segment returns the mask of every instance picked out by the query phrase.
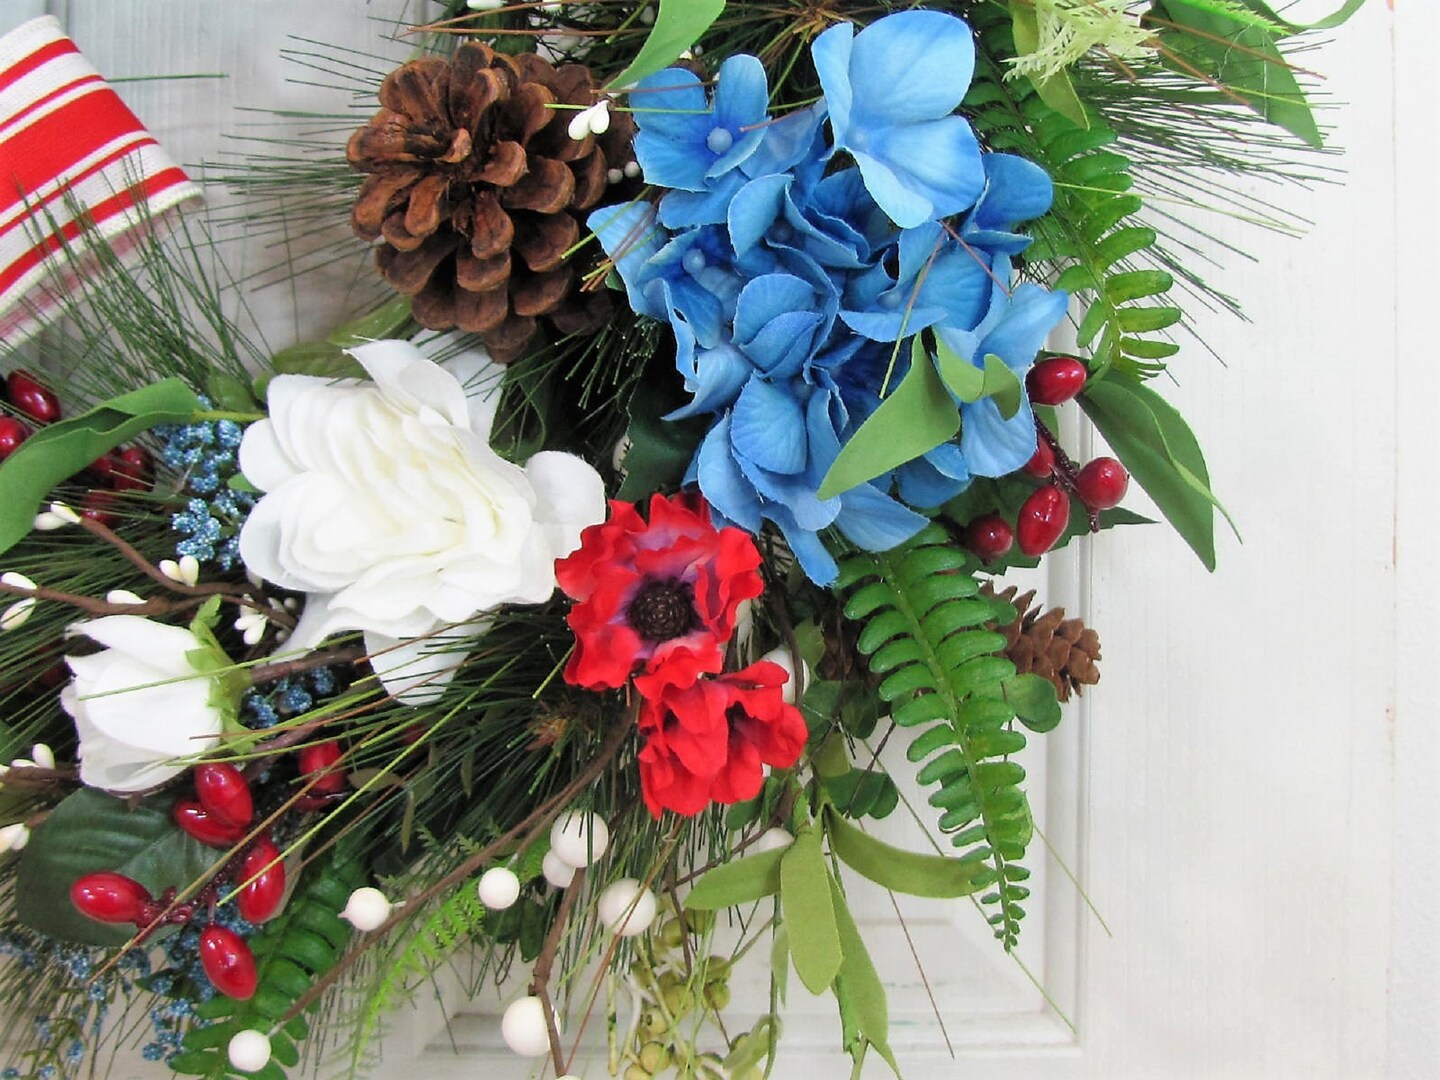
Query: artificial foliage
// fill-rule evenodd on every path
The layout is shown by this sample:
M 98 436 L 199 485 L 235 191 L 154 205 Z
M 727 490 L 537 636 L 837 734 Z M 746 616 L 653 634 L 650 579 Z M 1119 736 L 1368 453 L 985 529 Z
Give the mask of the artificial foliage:
M 1204 206 L 1294 232 L 1284 204 L 1259 208 L 1232 180 L 1320 178 L 1325 124 L 1291 55 L 1354 14 L 1360 0 L 1302 27 L 1258 0 L 956 0 L 946 3 L 449 3 L 389 36 L 393 65 L 318 44 L 307 56 L 352 94 L 353 126 L 267 140 L 216 175 L 239 209 L 142 221 L 122 245 L 78 232 L 48 254 L 54 281 L 78 281 L 34 353 L 8 340 L 0 418 L 0 902 L 0 992 L 27 1005 L 0 1018 L 6 1077 L 55 1080 L 102 1068 L 116 1049 L 210 1080 L 369 1070 L 390 1019 L 443 978 L 473 994 L 504 984 L 503 1042 L 555 1074 L 753 1080 L 775 1070 L 787 1002 L 802 992 L 834 997 L 835 1043 L 860 1069 L 905 1070 L 873 944 L 850 908 L 857 883 L 938 903 L 967 900 L 1017 962 L 1042 830 L 1026 792 L 1026 762 L 1100 676 L 1100 633 L 1006 576 L 1158 516 L 1213 570 L 1222 511 L 1197 437 L 1158 377 L 1198 361 L 1201 315 L 1239 308 L 1197 254 L 1204 221 L 1172 207 Z M 224 255 L 238 224 L 252 238 L 305 232 L 316 244 L 276 275 L 349 258 L 371 291 L 322 338 L 267 348 L 231 304 Z M 732 1000 L 732 973 L 768 961 L 768 1000 Z M 892 815 L 913 818 L 931 844 L 902 848 L 875 834 Z M 1081 417 L 1108 447 L 1091 461 L 1073 457 Z

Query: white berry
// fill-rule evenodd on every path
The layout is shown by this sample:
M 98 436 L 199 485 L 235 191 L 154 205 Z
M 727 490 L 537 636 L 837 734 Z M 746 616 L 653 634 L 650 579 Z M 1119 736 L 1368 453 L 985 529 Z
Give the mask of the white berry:
M 567 888 L 572 882 L 576 868 L 563 860 L 553 851 L 548 851 L 544 857 L 542 863 L 542 875 L 549 884 L 560 889 Z
M 523 1057 L 540 1057 L 550 1052 L 549 1036 L 542 1001 L 537 997 L 530 996 L 520 998 L 510 1004 L 503 1014 L 501 1025 L 502 1036 L 508 1047 L 516 1054 Z
M 782 849 L 793 843 L 794 837 L 785 829 L 778 827 L 774 827 L 762 834 L 754 843 L 751 849 L 756 853 L 760 853 Z
M 392 904 L 382 892 L 372 887 L 362 887 L 352 892 L 340 917 L 350 922 L 355 929 L 364 932 L 373 931 L 385 923 L 392 911 Z
M 609 830 L 601 816 L 592 813 L 573 811 L 559 816 L 551 827 L 551 852 L 571 866 L 577 868 L 586 867 L 603 855 L 609 844 Z
M 634 937 L 644 932 L 651 924 L 657 914 L 657 903 L 655 895 L 649 890 L 643 888 L 638 880 L 633 878 L 623 878 L 609 885 L 600 895 L 597 905 L 599 920 L 620 937 Z
M 781 645 L 767 652 L 760 660 L 777 664 L 785 670 L 787 678 L 782 691 L 783 700 L 787 704 L 795 704 L 797 687 L 795 658 L 788 647 Z M 809 682 L 809 669 L 802 658 L 799 665 L 803 679 L 807 686 Z
M 229 1040 L 228 1047 L 228 1056 L 230 1064 L 239 1071 L 251 1073 L 258 1072 L 269 1063 L 272 1051 L 270 1040 L 265 1034 L 257 1030 L 241 1030 Z
M 519 897 L 520 889 L 519 879 L 513 871 L 504 867 L 492 867 L 484 872 L 479 880 L 477 888 L 478 899 L 488 908 L 495 910 L 504 910 L 513 905 Z

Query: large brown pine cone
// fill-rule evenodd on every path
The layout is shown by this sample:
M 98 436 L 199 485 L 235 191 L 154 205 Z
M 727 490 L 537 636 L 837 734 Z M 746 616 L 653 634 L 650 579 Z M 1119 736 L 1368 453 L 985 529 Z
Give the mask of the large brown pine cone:
M 1080 693 L 1083 686 L 1098 683 L 1100 675 L 1097 662 L 1101 659 L 1099 635 L 1077 618 L 1066 619 L 1063 607 L 1046 611 L 1038 606 L 1031 608 L 1035 595 L 1033 590 L 1017 596 L 1017 589 L 1013 585 L 997 593 L 987 585 L 982 591 L 1014 604 L 1018 615 L 1012 623 L 993 627 L 1007 639 L 1006 654 L 1019 673 L 1035 673 L 1049 679 L 1055 687 L 1059 701 L 1068 701 L 1072 693 Z
M 580 291 L 581 279 L 565 253 L 581 239 L 583 218 L 606 190 L 608 173 L 629 161 L 633 124 L 627 114 L 615 114 L 605 136 L 572 140 L 567 131 L 575 110 L 548 108 L 552 103 L 591 106 L 596 99 L 594 78 L 584 65 L 554 66 L 537 55 L 505 56 L 480 43 L 466 43 L 451 58 L 427 57 L 406 64 L 388 75 L 378 92 L 382 108 L 350 139 L 346 154 L 352 167 L 367 174 L 352 215 L 353 229 L 364 240 L 383 240 L 376 255 L 381 274 L 399 291 L 413 298 L 413 315 L 424 327 L 478 332 L 496 361 L 507 362 L 519 354 L 545 317 L 563 333 L 581 332 L 602 325 L 610 310 L 607 290 Z

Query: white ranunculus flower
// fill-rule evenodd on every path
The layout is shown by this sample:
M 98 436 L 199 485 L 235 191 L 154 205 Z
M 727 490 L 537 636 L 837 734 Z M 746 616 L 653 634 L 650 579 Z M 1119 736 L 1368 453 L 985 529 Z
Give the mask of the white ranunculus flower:
M 144 791 L 169 780 L 190 766 L 177 759 L 192 758 L 214 747 L 220 739 L 223 721 L 213 680 L 194 665 L 192 657 L 207 647 L 188 629 L 162 624 L 140 616 L 116 615 L 77 624 L 71 629 L 106 647 L 98 654 L 66 657 L 74 679 L 61 690 L 60 703 L 75 721 L 79 742 L 80 780 L 91 787 L 123 793 Z
M 489 357 L 480 352 L 464 353 L 442 368 L 404 341 L 377 341 L 349 350 L 373 382 L 280 374 L 268 385 L 269 418 L 249 426 L 239 451 L 246 479 L 265 492 L 247 519 L 240 537 L 241 557 L 250 570 L 280 586 L 310 594 L 286 650 L 313 648 L 332 633 L 359 629 L 387 691 L 414 705 L 437 698 L 459 662 L 454 643 L 486 625 L 480 616 L 505 603 L 542 603 L 555 589 L 554 563 L 578 547 L 582 529 L 605 518 L 603 482 L 591 465 L 571 454 L 541 451 L 521 467 L 502 459 L 488 444 L 495 408 L 494 395 L 467 398 L 465 386 L 496 385 Z

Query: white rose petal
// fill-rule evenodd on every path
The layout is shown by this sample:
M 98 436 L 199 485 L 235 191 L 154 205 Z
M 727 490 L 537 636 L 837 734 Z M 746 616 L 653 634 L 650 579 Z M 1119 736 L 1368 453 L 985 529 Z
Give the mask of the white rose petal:
M 248 571 L 307 596 L 287 649 L 313 648 L 332 633 L 361 630 L 385 689 L 401 701 L 419 704 L 435 700 L 464 658 L 463 640 L 486 628 L 485 614 L 502 604 L 545 602 L 555 590 L 554 562 L 578 547 L 580 530 L 605 518 L 604 486 L 594 469 L 577 456 L 552 452 L 536 454 L 523 468 L 501 458 L 488 445 L 494 402 L 466 398 L 466 387 L 495 390 L 500 370 L 481 352 L 464 353 L 439 366 L 407 341 L 376 341 L 350 350 L 374 381 L 322 379 L 295 375 L 276 376 L 268 389 L 269 418 L 248 426 L 240 448 L 241 469 L 264 492 L 242 528 L 239 551 Z
M 81 634 L 106 647 L 100 653 L 66 658 L 74 678 L 60 693 L 61 705 L 74 720 L 79 740 L 80 778 L 86 785 L 120 793 L 141 792 L 175 777 L 190 767 L 185 760 L 205 752 L 219 743 L 223 720 L 216 702 L 216 680 L 196 669 L 190 657 L 206 647 L 188 629 L 166 625 L 133 615 L 115 615 L 74 625 L 70 633 Z

